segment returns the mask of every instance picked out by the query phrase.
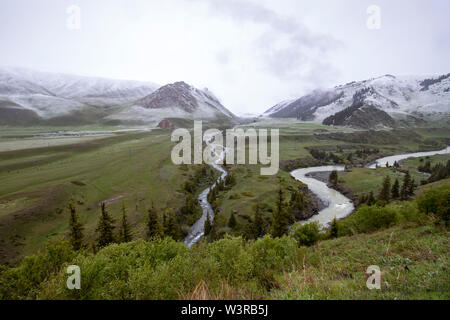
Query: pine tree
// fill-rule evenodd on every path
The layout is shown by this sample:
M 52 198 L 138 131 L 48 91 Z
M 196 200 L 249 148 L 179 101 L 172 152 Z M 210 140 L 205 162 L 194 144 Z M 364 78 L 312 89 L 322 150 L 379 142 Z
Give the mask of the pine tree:
M 73 248 L 73 249 L 77 251 L 81 249 L 82 247 L 83 233 L 83 229 L 84 229 L 82 225 L 79 221 L 75 206 L 71 203 L 69 204 L 70 216 L 70 223 L 69 221 L 70 229 L 70 241 Z
M 287 233 L 289 224 L 289 220 L 286 211 L 283 198 L 283 193 L 281 188 L 280 187 L 278 194 L 277 202 L 276 205 L 276 209 L 272 217 L 272 235 L 275 237 L 280 237 Z
M 410 186 L 411 180 L 410 175 L 408 170 L 404 176 L 403 183 L 400 194 L 401 200 L 407 200 L 409 195 Z
M 129 223 L 128 223 L 126 210 L 125 205 L 123 202 L 122 209 L 122 221 L 119 233 L 119 241 L 124 243 L 129 242 L 132 240 L 132 236 Z
M 330 229 L 329 234 L 330 234 L 330 238 L 337 238 L 338 236 L 338 226 L 336 218 L 334 218 L 331 223 L 330 225 Z
M 147 235 L 147 237 L 151 239 L 152 238 L 160 238 L 163 236 L 163 232 L 162 227 L 159 220 L 158 215 L 152 204 L 152 206 L 148 209 Z
M 204 236 L 208 236 L 210 234 L 212 227 L 210 219 L 210 215 L 208 213 L 206 219 L 204 226 Z
M 254 232 L 255 239 L 256 239 L 263 236 L 264 234 L 264 222 L 259 205 L 256 205 L 255 213 L 253 222 L 254 228 L 253 226 Z
M 388 202 L 390 198 L 391 188 L 390 177 L 388 176 L 386 176 L 383 181 L 382 188 L 378 197 L 378 199 L 383 201 Z
M 333 188 L 336 188 L 338 183 L 338 174 L 336 170 L 334 170 L 330 173 L 329 178 L 329 182 L 332 184 Z
M 374 205 L 376 202 L 373 192 L 372 190 L 369 194 L 368 198 L 367 199 L 367 205 L 370 206 Z
M 400 195 L 400 190 L 399 181 L 400 180 L 396 179 L 392 187 L 391 191 L 391 195 L 392 199 L 398 199 Z
M 228 222 L 228 227 L 231 227 L 229 228 L 234 229 L 236 227 L 237 223 L 235 216 L 233 212 L 232 211 Z
M 165 230 L 165 236 L 171 237 L 174 240 L 179 240 L 180 238 L 181 232 L 181 228 L 175 215 L 172 209 L 168 208 L 164 214 L 165 218 L 165 226 L 164 224 Z
M 114 220 L 107 211 L 105 205 L 105 203 L 101 203 L 101 214 L 98 225 L 96 231 L 100 235 L 97 239 L 97 244 L 99 248 L 101 248 L 106 246 L 114 242 Z
M 415 189 L 416 187 L 414 179 L 411 179 L 410 184 L 409 182 L 408 195 L 410 196 L 414 196 Z

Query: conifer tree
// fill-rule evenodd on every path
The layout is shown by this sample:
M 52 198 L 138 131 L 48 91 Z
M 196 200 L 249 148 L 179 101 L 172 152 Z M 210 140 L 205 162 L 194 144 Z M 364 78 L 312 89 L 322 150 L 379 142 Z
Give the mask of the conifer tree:
M 104 247 L 114 242 L 114 220 L 107 211 L 106 208 L 105 203 L 101 203 L 101 214 L 98 225 L 96 231 L 99 235 L 97 239 L 97 246 L 100 248 Z
M 374 205 L 376 202 L 373 192 L 372 190 L 369 194 L 368 198 L 367 199 L 367 205 L 370 206 Z
M 131 228 L 128 222 L 126 208 L 125 209 L 125 205 L 123 202 L 122 209 L 122 219 L 121 226 L 119 232 L 119 241 L 124 243 L 129 242 L 132 240 Z
M 264 234 L 264 222 L 259 205 L 256 205 L 255 213 L 253 222 L 254 228 L 253 226 L 254 232 L 255 239 L 256 239 L 263 236 Z
M 84 229 L 82 225 L 79 221 L 75 206 L 71 203 L 69 203 L 70 217 L 70 223 L 69 221 L 70 229 L 70 241 L 73 248 L 73 249 L 77 251 L 81 249 L 82 247 L 83 233 L 83 229 Z
M 338 174 L 336 170 L 334 170 L 330 173 L 329 178 L 329 180 L 333 187 L 334 188 L 336 188 L 338 183 Z
M 149 238 L 159 238 L 163 236 L 163 232 L 162 227 L 159 220 L 158 215 L 152 204 L 152 205 L 148 210 L 147 234 L 148 239 Z
M 414 196 L 415 189 L 416 187 L 414 179 L 411 179 L 410 184 L 409 182 L 408 195 L 410 196 Z
M 388 202 L 390 198 L 391 188 L 390 177 L 388 176 L 386 176 L 383 181 L 382 188 L 378 197 L 378 199 L 383 201 Z
M 411 179 L 410 176 L 409 171 L 407 171 L 404 176 L 403 183 L 400 194 L 401 200 L 407 200 L 409 195 Z
M 175 215 L 172 209 L 168 208 L 164 214 L 165 218 L 165 236 L 171 237 L 174 240 L 179 240 L 180 238 L 181 232 L 181 228 Z
M 277 202 L 276 205 L 276 209 L 272 217 L 272 235 L 275 237 L 280 237 L 287 233 L 288 229 L 289 223 L 290 222 L 286 213 L 286 209 L 284 204 L 283 195 L 282 189 L 280 187 L 278 194 Z
M 400 195 L 400 190 L 399 181 L 400 180 L 396 179 L 392 187 L 391 194 L 392 199 L 398 199 Z
M 204 236 L 208 236 L 210 234 L 212 227 L 210 219 L 210 215 L 208 213 L 206 219 L 204 226 Z
M 232 211 L 228 222 L 228 227 L 232 228 L 233 230 L 236 227 L 237 223 L 235 216 L 233 212 Z
M 330 226 L 330 238 L 337 238 L 338 236 L 338 226 L 336 218 L 334 218 L 331 223 Z

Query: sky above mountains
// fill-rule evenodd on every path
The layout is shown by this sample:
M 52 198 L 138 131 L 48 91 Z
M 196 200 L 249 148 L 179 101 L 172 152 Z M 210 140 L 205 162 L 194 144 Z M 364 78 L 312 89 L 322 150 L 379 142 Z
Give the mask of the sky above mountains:
M 149 81 L 164 84 L 182 80 L 200 88 L 208 87 L 221 99 L 224 105 L 237 114 L 262 112 L 282 100 L 297 97 L 311 90 L 387 74 L 406 75 L 441 74 L 450 72 L 450 40 L 450 21 L 446 16 L 450 10 L 450 2 L 446 0 L 381 0 L 329 0 L 309 1 L 287 0 L 161 0 L 76 0 L 62 1 L 0 0 L 0 65 L 32 68 L 43 71 L 122 79 Z

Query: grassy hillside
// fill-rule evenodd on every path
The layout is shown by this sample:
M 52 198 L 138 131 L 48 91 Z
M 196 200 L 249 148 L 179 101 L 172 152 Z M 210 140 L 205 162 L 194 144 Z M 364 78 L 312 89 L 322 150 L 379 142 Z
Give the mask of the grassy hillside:
M 119 218 L 123 201 L 127 207 L 136 237 L 143 236 L 147 210 L 153 201 L 156 209 L 162 209 L 167 207 L 178 208 L 184 203 L 183 182 L 187 180 L 192 169 L 182 170 L 171 162 L 170 155 L 173 144 L 168 132 L 156 130 L 148 133 L 125 134 L 68 145 L 55 146 L 0 153 L 0 178 L 3 182 L 0 186 L 0 262 L 12 262 L 41 248 L 49 239 L 66 234 L 68 225 L 67 206 L 68 202 L 73 202 L 78 208 L 81 218 L 89 233 L 93 234 L 99 215 L 99 202 L 106 201 L 110 212 L 115 218 Z
M 255 241 L 245 241 L 240 238 L 228 238 L 187 248 L 184 244 L 168 238 L 148 241 L 141 240 L 120 244 L 113 244 L 94 254 L 88 250 L 75 253 L 67 242 L 52 243 L 40 253 L 26 258 L 19 267 L 0 270 L 0 299 L 219 299 L 450 299 L 449 254 L 449 236 L 444 217 L 422 211 L 423 201 L 394 202 L 385 208 L 374 206 L 371 217 L 365 216 L 366 208 L 359 209 L 351 216 L 339 222 L 338 229 L 350 225 L 354 227 L 351 235 L 330 239 L 330 235 L 322 234 L 320 242 L 309 247 L 299 246 L 295 237 L 273 238 L 266 236 Z M 67 290 L 66 285 L 66 266 L 75 264 L 81 268 L 81 290 Z M 378 265 L 382 273 L 381 290 L 369 290 L 366 286 L 367 268 L 372 265 Z M 449 180 L 435 190 L 449 196 L 450 184 Z M 448 204 L 441 203 L 441 209 L 449 210 Z M 392 213 L 386 216 L 386 210 Z

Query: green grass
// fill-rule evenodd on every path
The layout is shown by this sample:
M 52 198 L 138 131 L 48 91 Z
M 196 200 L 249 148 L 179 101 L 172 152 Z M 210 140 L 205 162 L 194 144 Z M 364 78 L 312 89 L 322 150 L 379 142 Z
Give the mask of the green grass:
M 144 233 L 147 209 L 153 201 L 157 210 L 169 207 L 177 209 L 184 203 L 184 195 L 181 191 L 182 185 L 188 178 L 189 173 L 172 164 L 170 155 L 173 144 L 168 132 L 158 130 L 150 133 L 123 134 L 115 137 L 105 138 L 92 142 L 46 148 L 30 149 L 12 152 L 0 153 L 0 227 L 0 244 L 4 247 L 7 254 L 2 256 L 1 261 L 17 261 L 21 257 L 36 251 L 48 240 L 57 236 L 64 235 L 67 231 L 68 214 L 66 208 L 67 203 L 72 200 L 77 206 L 89 240 L 93 239 L 99 212 L 98 203 L 111 198 L 122 195 L 123 199 L 109 205 L 108 209 L 114 217 L 119 218 L 123 200 L 129 212 L 129 218 L 135 230 L 135 237 L 141 237 Z M 72 183 L 74 181 L 80 182 L 86 186 Z
M 304 265 L 302 269 L 280 276 L 280 288 L 270 293 L 269 297 L 275 299 L 422 299 L 442 299 L 446 300 L 450 298 L 450 275 L 448 271 L 449 260 L 448 249 L 450 244 L 448 231 L 430 225 L 408 229 L 397 227 L 371 234 L 360 235 L 319 242 L 317 246 L 305 250 Z M 367 276 L 365 272 L 370 265 L 376 265 L 380 267 L 382 274 L 381 290 L 369 290 L 366 286 Z
M 372 190 L 376 196 L 381 189 L 382 183 L 385 176 L 389 176 L 391 179 L 391 185 L 397 177 L 401 185 L 404 175 L 393 168 L 379 168 L 375 169 L 361 168 L 353 168 L 348 172 L 339 172 L 339 179 L 357 195 L 363 194 L 367 194 Z M 427 175 L 418 171 L 417 167 L 423 164 L 428 160 L 424 158 L 424 162 L 420 162 L 420 158 L 406 160 L 401 162 L 402 169 L 409 170 L 411 177 L 415 180 L 416 184 L 420 184 L 421 180 L 427 179 Z M 450 155 L 437 155 L 429 157 L 429 159 L 433 165 L 439 162 L 446 163 L 449 158 L 450 160 Z

